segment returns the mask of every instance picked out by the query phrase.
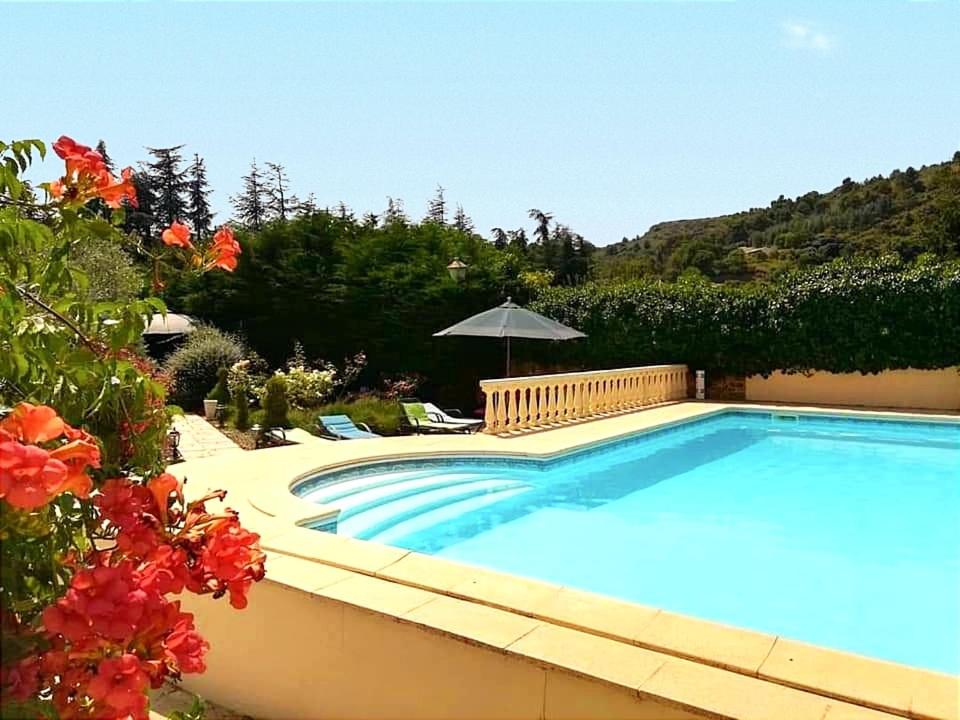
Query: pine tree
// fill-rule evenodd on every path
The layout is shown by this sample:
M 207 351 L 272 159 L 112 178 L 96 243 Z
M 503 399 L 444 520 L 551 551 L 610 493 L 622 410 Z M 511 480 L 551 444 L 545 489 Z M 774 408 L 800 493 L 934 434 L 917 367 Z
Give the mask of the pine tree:
M 104 140 L 99 140 L 96 146 L 96 150 L 101 156 L 107 169 L 112 175 L 116 175 L 115 165 L 107 152 L 106 146 Z M 90 205 L 91 209 L 99 216 L 109 219 L 112 215 L 112 211 L 103 200 L 97 198 Z
M 502 228 L 496 227 L 491 230 L 493 237 L 493 241 L 494 247 L 500 250 L 506 249 L 509 240 L 508 235 Z
M 336 207 L 336 214 L 339 219 L 343 221 L 352 220 L 354 219 L 354 215 L 352 209 L 341 200 Z
M 525 230 L 522 227 L 514 231 L 508 231 L 509 243 L 510 247 L 522 254 L 526 253 L 527 249 L 528 241 Z
M 316 201 L 316 197 L 314 193 L 309 193 L 306 200 L 298 203 L 296 209 L 298 215 L 302 216 L 306 216 L 314 214 L 318 212 L 319 208 Z
M 384 220 L 385 224 L 399 223 L 406 224 L 408 219 L 404 210 L 402 199 L 396 198 L 388 197 L 388 204 L 384 216 Z
M 250 229 L 259 230 L 267 219 L 267 203 L 269 199 L 269 194 L 265 184 L 263 176 L 254 159 L 251 164 L 251 168 L 249 174 L 243 177 L 244 187 L 243 191 L 231 198 L 238 220 Z
M 528 211 L 529 217 L 537 222 L 537 227 L 534 232 L 534 234 L 539 244 L 545 246 L 549 244 L 550 238 L 550 224 L 553 218 L 552 213 L 546 213 L 534 208 Z
M 364 226 L 371 229 L 376 228 L 379 222 L 379 217 L 376 213 L 369 212 L 363 215 L 363 222 Z
M 182 159 L 181 151 L 183 144 L 168 148 L 146 148 L 154 160 L 145 164 L 147 179 L 155 198 L 153 213 L 156 222 L 165 227 L 176 221 L 180 221 L 188 217 L 186 196 L 187 192 L 186 172 L 181 169 Z
M 114 164 L 107 152 L 105 141 L 101 139 L 98 142 L 95 149 L 102 157 L 105 165 L 110 173 L 115 175 L 116 173 Z
M 445 189 L 438 184 L 436 193 L 433 199 L 428 202 L 428 210 L 424 220 L 442 225 L 446 225 L 446 202 L 444 197 Z
M 190 219 L 193 230 L 200 239 L 208 236 L 212 228 L 213 213 L 211 210 L 208 198 L 212 191 L 207 181 L 205 162 L 198 154 L 194 154 L 194 163 L 187 169 L 188 197 L 187 215 Z
M 453 223 L 454 227 L 461 232 L 466 233 L 473 232 L 474 226 L 472 219 L 468 216 L 466 214 L 460 204 L 458 204 Z
M 266 208 L 269 215 L 286 221 L 288 215 L 299 204 L 296 198 L 289 192 L 289 180 L 284 166 L 280 164 L 267 162 L 266 164 L 269 171 L 267 181 L 269 188 L 267 192 L 268 196 L 266 203 Z
M 159 227 L 154 214 L 157 200 L 149 174 L 143 167 L 141 162 L 141 168 L 133 173 L 132 181 L 135 188 L 137 200 L 137 207 L 127 207 L 123 227 L 125 233 L 137 235 L 143 244 L 148 245 L 159 239 L 159 235 L 163 228 Z

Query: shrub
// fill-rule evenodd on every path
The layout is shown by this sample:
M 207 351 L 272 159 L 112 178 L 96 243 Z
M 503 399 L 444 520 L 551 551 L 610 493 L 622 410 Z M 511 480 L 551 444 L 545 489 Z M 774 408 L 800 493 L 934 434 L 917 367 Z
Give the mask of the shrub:
M 246 390 L 244 387 L 234 395 L 234 403 L 236 411 L 234 424 L 238 430 L 246 430 L 250 427 L 249 408 L 249 401 Z
M 265 386 L 263 395 L 261 399 L 261 404 L 264 410 L 264 424 L 268 427 L 290 427 L 288 415 L 289 406 L 287 399 L 287 389 L 286 382 L 282 376 L 276 375 L 268 380 Z
M 340 414 L 347 415 L 357 423 L 364 422 L 375 432 L 391 435 L 400 434 L 400 406 L 396 401 L 380 398 L 372 395 L 359 397 L 349 402 L 337 402 L 325 405 L 319 408 L 312 414 L 311 423 L 315 421 L 316 415 L 335 415 Z
M 392 377 L 384 377 L 383 382 L 383 394 L 385 398 L 395 400 L 406 397 L 410 397 L 415 395 L 418 388 L 423 383 L 423 378 L 419 375 L 415 373 L 407 373 Z
M 275 376 L 285 380 L 287 397 L 291 405 L 300 408 L 313 408 L 318 406 L 329 397 L 334 388 L 335 373 L 331 370 L 317 370 L 302 366 L 291 366 L 286 373 L 280 370 L 276 371 Z
M 217 382 L 213 389 L 205 396 L 210 400 L 215 400 L 223 404 L 230 403 L 231 395 L 228 389 L 227 378 L 228 380 L 228 369 L 222 366 L 217 372 Z
M 182 346 L 172 353 L 164 364 L 164 368 L 171 378 L 171 386 L 170 399 L 185 408 L 195 410 L 200 408 L 207 393 L 217 380 L 218 370 L 223 367 L 229 367 L 243 358 L 245 351 L 244 345 L 235 337 L 210 326 L 203 326 L 196 329 L 188 338 Z
M 247 357 L 233 364 L 228 370 L 227 385 L 232 398 L 242 391 L 246 393 L 249 399 L 251 392 L 257 395 L 256 388 L 261 388 L 267 379 L 267 365 L 262 359 L 254 353 L 249 353 Z

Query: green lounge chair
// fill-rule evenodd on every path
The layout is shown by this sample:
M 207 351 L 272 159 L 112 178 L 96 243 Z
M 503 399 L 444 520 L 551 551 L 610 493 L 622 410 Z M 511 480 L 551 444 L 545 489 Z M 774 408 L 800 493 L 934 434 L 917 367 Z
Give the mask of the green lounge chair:
M 454 410 L 445 411 L 430 403 L 423 403 L 413 398 L 405 398 L 400 401 L 403 412 L 403 425 L 406 430 L 417 434 L 426 433 L 469 433 L 476 432 L 482 425 L 482 421 L 457 417 L 460 411 Z
M 337 440 L 368 439 L 383 437 L 371 431 L 367 424 L 361 423 L 362 431 L 347 415 L 318 416 L 317 424 L 322 434 Z

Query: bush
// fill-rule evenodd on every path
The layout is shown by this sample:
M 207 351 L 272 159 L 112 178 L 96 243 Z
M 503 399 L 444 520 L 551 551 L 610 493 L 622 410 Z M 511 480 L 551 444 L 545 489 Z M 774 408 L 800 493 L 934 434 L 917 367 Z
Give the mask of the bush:
M 289 408 L 286 391 L 286 382 L 283 377 L 275 376 L 267 381 L 261 401 L 264 412 L 264 424 L 268 427 L 291 427 L 288 415 Z
M 229 367 L 243 358 L 245 351 L 244 345 L 235 337 L 210 326 L 203 326 L 196 329 L 188 338 L 183 345 L 172 353 L 163 366 L 171 379 L 170 400 L 187 409 L 195 410 L 202 407 L 202 402 L 207 393 L 217 380 L 219 368 Z
M 210 400 L 215 400 L 222 404 L 229 404 L 231 397 L 227 384 L 228 370 L 226 367 L 221 367 L 217 372 L 217 382 L 213 389 L 205 396 Z
M 599 368 L 682 362 L 693 368 L 732 374 L 768 374 L 774 370 L 876 373 L 887 369 L 948 367 L 960 363 L 960 263 L 923 261 L 910 265 L 890 257 L 865 261 L 840 261 L 808 271 L 793 273 L 770 285 L 720 285 L 694 280 L 671 284 L 646 281 L 547 289 L 530 307 L 586 333 L 587 339 L 550 349 L 551 355 L 564 358 L 567 364 Z
M 235 410 L 236 410 L 234 423 L 237 430 L 246 430 L 250 427 L 249 406 L 249 400 L 245 388 L 235 394 L 234 399 Z
M 284 379 L 286 388 L 287 397 L 291 405 L 300 408 L 313 408 L 318 406 L 330 396 L 335 386 L 335 373 L 331 370 L 317 370 L 302 366 L 291 366 L 286 373 L 280 370 L 276 371 L 275 376 Z
M 248 356 L 234 364 L 229 368 L 227 380 L 228 390 L 233 398 L 240 392 L 245 392 L 249 398 L 251 393 L 258 395 L 256 388 L 262 388 L 268 376 L 268 366 L 262 359 L 254 353 L 249 353 Z

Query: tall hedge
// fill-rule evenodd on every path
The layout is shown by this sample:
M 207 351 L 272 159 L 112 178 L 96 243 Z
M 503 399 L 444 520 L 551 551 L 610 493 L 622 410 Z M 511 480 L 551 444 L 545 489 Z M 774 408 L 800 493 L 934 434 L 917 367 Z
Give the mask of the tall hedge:
M 773 284 L 719 285 L 695 280 L 665 283 L 647 281 L 547 289 L 530 308 L 584 331 L 589 338 L 550 349 L 573 365 L 596 368 L 679 362 L 701 369 L 732 374 L 766 374 L 778 369 L 789 371 L 875 372 L 900 368 L 939 368 L 960 364 L 960 263 L 923 261 L 909 266 L 892 257 L 865 261 L 843 261 L 787 276 Z

